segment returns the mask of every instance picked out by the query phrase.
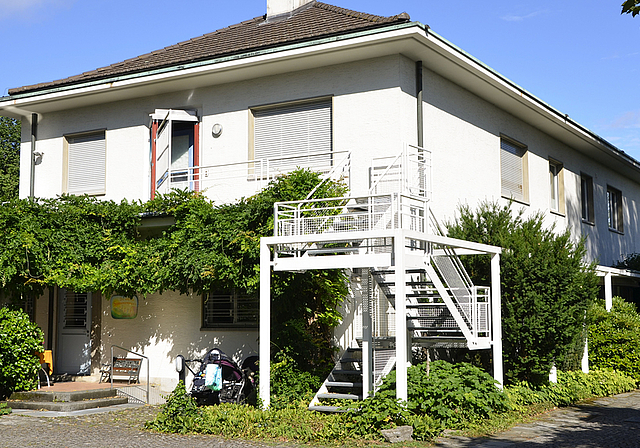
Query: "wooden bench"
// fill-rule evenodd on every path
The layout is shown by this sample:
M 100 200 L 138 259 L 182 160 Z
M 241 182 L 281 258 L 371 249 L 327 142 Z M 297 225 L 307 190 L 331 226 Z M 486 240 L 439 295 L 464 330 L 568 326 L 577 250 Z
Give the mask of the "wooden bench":
M 127 380 L 129 384 L 134 383 L 139 383 L 139 377 L 142 359 L 138 358 L 128 358 L 114 357 L 112 363 L 113 364 L 108 363 L 104 364 L 100 371 L 101 375 L 99 383 L 111 381 L 111 372 L 113 371 L 113 378 L 115 381 L 116 377 L 123 378 Z

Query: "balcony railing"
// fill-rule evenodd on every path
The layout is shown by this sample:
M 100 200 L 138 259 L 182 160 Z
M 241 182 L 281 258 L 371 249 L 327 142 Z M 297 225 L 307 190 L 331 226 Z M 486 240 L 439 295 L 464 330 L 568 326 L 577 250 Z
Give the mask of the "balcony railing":
M 299 167 L 306 168 L 325 174 L 331 173 L 339 166 L 345 166 L 338 175 L 343 179 L 348 182 L 350 175 L 350 166 L 343 161 L 350 155 L 349 151 L 335 151 L 327 153 L 318 153 L 279 158 L 258 159 L 217 165 L 200 166 L 171 170 L 163 182 L 159 182 L 156 191 L 163 194 L 172 189 L 185 189 L 193 191 L 206 191 L 207 196 L 216 201 L 224 203 L 229 203 L 237 200 L 242 197 L 248 197 L 257 193 L 265 187 L 274 179 Z
M 327 198 L 301 201 L 280 202 L 275 205 L 275 236 L 289 236 L 312 235 L 328 233 L 344 233 L 378 230 L 408 229 L 423 232 L 427 232 L 428 200 L 422 197 L 416 197 L 395 193 L 355 197 Z

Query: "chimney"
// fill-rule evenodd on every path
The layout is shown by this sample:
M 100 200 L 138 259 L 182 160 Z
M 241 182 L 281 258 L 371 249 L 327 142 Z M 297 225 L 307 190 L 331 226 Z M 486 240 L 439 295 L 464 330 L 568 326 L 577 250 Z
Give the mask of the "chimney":
M 274 18 L 274 17 L 290 15 L 295 10 L 315 0 L 267 0 L 267 20 Z

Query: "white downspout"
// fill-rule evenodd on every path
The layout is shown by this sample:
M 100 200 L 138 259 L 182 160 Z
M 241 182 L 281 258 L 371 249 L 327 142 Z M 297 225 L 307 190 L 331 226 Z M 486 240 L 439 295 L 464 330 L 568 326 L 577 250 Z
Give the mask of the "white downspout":
M 491 290 L 492 322 L 493 342 L 492 347 L 493 369 L 493 377 L 499 383 L 499 387 L 502 389 L 504 384 L 503 369 L 502 337 L 501 314 L 501 293 L 500 270 L 500 255 L 496 253 L 491 256 Z

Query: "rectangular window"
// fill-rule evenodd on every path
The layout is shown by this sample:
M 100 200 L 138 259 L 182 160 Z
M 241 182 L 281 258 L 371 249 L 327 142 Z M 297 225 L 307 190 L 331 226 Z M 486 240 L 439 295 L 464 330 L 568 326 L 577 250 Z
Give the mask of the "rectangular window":
M 256 327 L 258 322 L 258 317 L 259 303 L 258 298 L 239 295 L 235 292 L 229 294 L 219 293 L 209 293 L 203 295 L 203 328 L 240 327 Z
M 527 147 L 507 138 L 501 137 L 501 196 L 523 202 L 528 202 L 527 173 L 527 161 L 526 157 Z
M 555 212 L 565 214 L 564 188 L 564 173 L 563 166 L 560 162 L 550 159 L 549 162 L 550 197 L 550 209 Z
M 594 224 L 594 212 L 593 189 L 593 180 L 591 176 L 581 173 L 581 202 L 582 220 L 587 223 Z
M 609 229 L 619 232 L 623 232 L 623 219 L 622 196 L 621 192 L 613 187 L 607 186 L 607 201 L 608 223 Z
M 282 105 L 256 108 L 252 110 L 253 124 L 253 147 L 248 159 L 263 160 L 269 160 L 269 170 L 277 172 L 285 172 L 293 170 L 297 167 L 310 168 L 319 171 L 328 171 L 332 165 L 332 101 L 330 97 L 326 99 L 292 103 Z
M 87 194 L 92 195 L 106 194 L 106 154 L 105 131 L 91 133 L 66 137 L 64 154 L 66 174 L 64 180 L 63 191 L 68 194 L 77 195 Z

